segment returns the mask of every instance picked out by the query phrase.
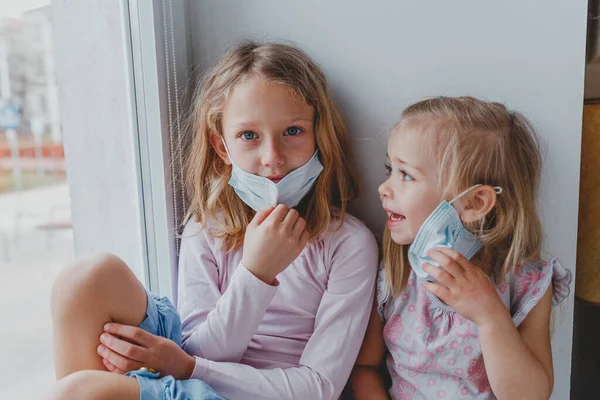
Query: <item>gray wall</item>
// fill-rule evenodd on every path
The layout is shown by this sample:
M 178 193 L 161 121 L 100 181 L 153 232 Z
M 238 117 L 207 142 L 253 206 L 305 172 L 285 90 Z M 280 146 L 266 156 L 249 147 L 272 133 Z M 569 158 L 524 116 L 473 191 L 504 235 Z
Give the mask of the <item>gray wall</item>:
M 362 173 L 363 193 L 353 209 L 355 215 L 367 222 L 371 229 L 379 234 L 385 219 L 377 194 L 377 186 L 384 180 L 385 131 L 396 121 L 403 107 L 426 96 L 445 95 L 472 95 L 503 102 L 522 111 L 533 120 L 547 143 L 547 158 L 543 195 L 540 202 L 547 239 L 545 246 L 548 252 L 559 257 L 566 266 L 575 269 L 581 122 L 587 1 L 583 0 L 556 1 L 508 0 L 502 2 L 475 0 L 426 2 L 394 1 L 349 2 L 344 0 L 278 2 L 267 0 L 243 2 L 232 0 L 188 1 L 193 59 L 201 71 L 213 63 L 220 53 L 234 41 L 244 37 L 291 40 L 308 52 L 323 68 L 328 76 L 353 137 L 357 165 Z M 573 298 L 556 313 L 557 324 L 553 339 L 556 381 L 554 399 L 568 399 L 569 387 Z

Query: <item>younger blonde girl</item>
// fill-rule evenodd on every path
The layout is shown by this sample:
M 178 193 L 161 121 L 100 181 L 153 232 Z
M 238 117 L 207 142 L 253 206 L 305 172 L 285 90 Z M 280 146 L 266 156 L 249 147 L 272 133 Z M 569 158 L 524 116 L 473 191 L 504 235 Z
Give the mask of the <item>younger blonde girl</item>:
M 429 399 L 548 399 L 553 389 L 553 373 L 550 340 L 550 309 L 569 295 L 570 274 L 554 258 L 546 263 L 540 260 L 543 234 L 536 204 L 542 162 L 535 133 L 530 124 L 522 115 L 499 104 L 468 97 L 439 97 L 416 103 L 407 108 L 389 138 L 387 156 L 388 179 L 379 187 L 382 204 L 389 217 L 384 237 L 384 258 L 378 281 L 376 306 L 353 375 L 353 385 L 357 398 Z M 392 384 L 388 392 L 377 369 L 386 354 Z

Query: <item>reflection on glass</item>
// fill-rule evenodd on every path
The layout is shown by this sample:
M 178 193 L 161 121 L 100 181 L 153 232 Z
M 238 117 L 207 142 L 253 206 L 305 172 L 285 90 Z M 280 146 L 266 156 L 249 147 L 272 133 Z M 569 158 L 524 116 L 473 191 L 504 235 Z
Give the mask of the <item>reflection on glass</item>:
M 29 399 L 41 398 L 50 388 L 54 380 L 52 361 L 52 339 L 49 300 L 51 285 L 59 269 L 74 258 L 73 236 L 71 226 L 69 194 L 65 178 L 65 166 L 54 72 L 51 9 L 48 0 L 4 0 L 0 5 L 0 294 L 0 313 L 4 322 L 0 331 L 0 343 L 3 361 L 0 365 L 0 398 Z

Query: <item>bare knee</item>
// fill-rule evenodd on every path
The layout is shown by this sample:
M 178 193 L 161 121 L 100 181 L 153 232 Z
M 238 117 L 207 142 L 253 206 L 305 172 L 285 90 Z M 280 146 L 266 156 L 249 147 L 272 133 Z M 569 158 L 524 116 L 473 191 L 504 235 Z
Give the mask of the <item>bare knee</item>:
M 56 383 L 49 394 L 45 398 L 44 400 L 67 400 L 76 399 L 99 400 L 103 398 L 101 394 L 96 389 L 94 382 L 98 377 L 96 373 L 98 371 L 77 371 L 63 378 Z
M 115 282 L 136 282 L 137 280 L 126 264 L 117 256 L 110 254 L 102 254 L 78 260 L 61 271 L 53 284 L 51 295 L 51 308 L 53 317 L 60 317 L 61 313 L 70 312 L 73 307 L 86 304 L 89 300 L 93 301 L 103 297 L 105 291 L 110 289 Z

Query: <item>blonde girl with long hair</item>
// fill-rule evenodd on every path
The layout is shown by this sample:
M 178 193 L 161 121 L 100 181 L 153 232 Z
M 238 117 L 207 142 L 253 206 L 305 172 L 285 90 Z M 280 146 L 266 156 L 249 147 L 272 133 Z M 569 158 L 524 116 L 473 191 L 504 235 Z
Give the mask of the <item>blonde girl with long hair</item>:
M 536 204 L 542 161 L 537 136 L 526 118 L 500 104 L 467 97 L 438 97 L 413 104 L 406 109 L 389 137 L 387 155 L 388 179 L 378 188 L 382 204 L 388 216 L 383 245 L 383 266 L 379 273 L 376 301 L 364 342 L 353 373 L 352 383 L 357 399 L 460 399 L 548 399 L 553 389 L 553 372 L 550 339 L 550 309 L 569 295 L 570 274 L 555 258 L 541 262 L 542 230 Z M 385 384 L 379 369 L 385 355 L 392 387 Z
M 206 76 L 194 98 L 191 116 L 194 134 L 186 166 L 190 216 L 183 233 L 178 272 L 178 313 L 167 299 L 148 294 L 126 265 L 115 256 L 107 255 L 82 260 L 64 270 L 54 285 L 51 304 L 54 330 L 55 369 L 58 380 L 50 399 L 338 399 L 351 372 L 365 332 L 375 291 L 378 257 L 377 243 L 369 230 L 347 212 L 347 203 L 357 195 L 357 183 L 350 168 L 348 136 L 323 73 L 305 53 L 290 45 L 245 43 L 230 50 Z

